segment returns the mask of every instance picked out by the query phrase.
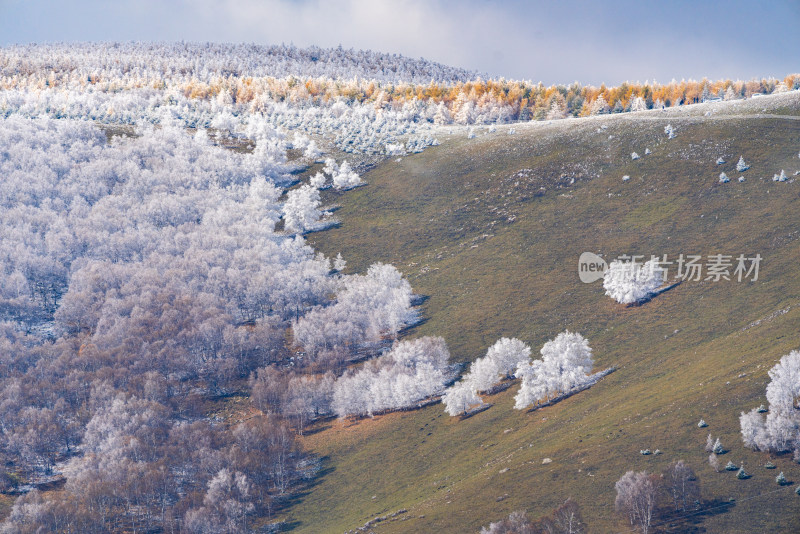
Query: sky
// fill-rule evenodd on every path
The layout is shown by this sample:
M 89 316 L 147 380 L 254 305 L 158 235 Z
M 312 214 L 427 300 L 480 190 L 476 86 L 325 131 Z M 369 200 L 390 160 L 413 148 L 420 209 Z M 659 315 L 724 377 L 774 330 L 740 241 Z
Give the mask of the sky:
M 588 84 L 699 79 L 782 77 L 800 71 L 800 0 L 606 0 L 602 2 L 566 0 L 491 1 L 477 0 L 0 0 L 0 45 L 51 42 L 106 41 L 197 41 L 336 46 L 402 54 L 475 70 L 486 75 L 554 84 L 577 81 Z

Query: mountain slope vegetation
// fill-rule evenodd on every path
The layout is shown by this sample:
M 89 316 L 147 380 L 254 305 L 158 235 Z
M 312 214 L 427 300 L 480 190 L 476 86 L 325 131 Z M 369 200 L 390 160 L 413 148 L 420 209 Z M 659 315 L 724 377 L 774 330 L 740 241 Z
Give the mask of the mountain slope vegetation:
M 0 48 L 0 510 L 2 532 L 191 532 L 292 531 L 471 532 L 520 510 L 533 518 L 578 507 L 593 531 L 625 531 L 628 521 L 614 510 L 615 480 L 644 480 L 678 459 L 699 474 L 703 495 L 691 513 L 657 510 L 658 530 L 763 531 L 797 527 L 795 484 L 800 474 L 790 454 L 756 453 L 741 446 L 738 414 L 764 404 L 767 371 L 797 345 L 797 178 L 800 167 L 800 75 L 760 80 L 568 87 L 475 78 L 475 74 L 426 61 L 352 50 L 238 45 L 111 43 Z M 581 284 L 576 263 L 584 251 L 611 261 L 624 254 L 670 259 L 666 290 L 654 278 L 644 292 L 605 293 L 603 283 Z M 761 260 L 759 273 L 683 280 L 675 277 L 686 257 Z M 474 395 L 451 418 L 438 399 L 459 376 Z M 721 458 L 750 477 L 718 473 L 706 455 L 707 439 Z M 788 373 L 787 397 L 768 401 L 794 416 L 796 393 Z M 520 382 L 506 377 L 527 368 L 527 397 L 515 400 Z M 496 361 L 483 355 L 498 342 L 514 349 Z M 525 364 L 550 339 L 544 364 Z M 761 470 L 768 460 L 783 476 Z M 469 361 L 478 380 L 464 379 Z
M 768 368 L 797 345 L 800 243 L 798 239 L 797 182 L 772 182 L 782 168 L 790 175 L 800 168 L 800 98 L 789 95 L 740 107 L 709 103 L 679 114 L 658 112 L 518 127 L 514 136 L 502 129 L 471 139 L 457 131 L 439 147 L 382 164 L 364 176 L 369 185 L 341 198 L 341 226 L 311 238 L 316 249 L 342 252 L 355 270 L 374 260 L 391 262 L 401 269 L 417 291 L 427 295 L 423 322 L 410 335 L 436 334 L 445 337 L 454 359 L 471 362 L 502 335 L 518 337 L 536 347 L 566 328 L 583 333 L 592 342 L 597 368 L 618 368 L 591 389 L 534 412 L 513 410 L 515 386 L 488 399 L 494 406 L 465 420 L 446 416 L 441 404 L 366 420 L 323 423 L 302 442 L 324 458 L 325 474 L 290 514 L 299 532 L 343 531 L 385 516 L 369 527 L 376 532 L 471 532 L 520 508 L 537 518 L 571 497 L 578 502 L 591 531 L 627 531 L 628 523 L 614 512 L 614 482 L 628 470 L 659 472 L 674 460 L 684 459 L 698 474 L 702 489 L 702 511 L 661 525 L 665 531 L 751 532 L 798 528 L 800 501 L 791 489 L 775 486 L 773 473 L 761 468 L 769 456 L 744 449 L 739 434 L 738 413 L 763 403 Z M 739 254 L 763 256 L 758 281 L 689 281 L 641 306 L 625 307 L 604 296 L 600 283 L 582 285 L 577 276 L 577 258 L 584 250 L 598 253 L 608 260 L 620 255 Z M 753 477 L 746 481 L 710 468 L 704 446 L 708 431 L 720 437 L 729 452 L 719 459 L 747 465 Z M 731 172 L 740 154 L 751 164 L 744 182 L 718 183 L 719 170 Z M 800 478 L 800 467 L 784 455 L 770 458 L 792 479 Z M 629 153 L 648 148 L 653 153 L 634 161 Z M 668 123 L 676 130 L 672 140 L 663 131 Z M 661 450 L 661 455 L 640 455 L 642 449 Z M 702 417 L 710 427 L 697 428 Z M 719 156 L 730 163 L 718 167 Z

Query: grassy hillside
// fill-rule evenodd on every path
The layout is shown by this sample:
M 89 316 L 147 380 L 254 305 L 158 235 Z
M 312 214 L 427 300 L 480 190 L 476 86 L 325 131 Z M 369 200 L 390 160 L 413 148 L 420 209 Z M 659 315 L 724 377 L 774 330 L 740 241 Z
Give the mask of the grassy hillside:
M 772 176 L 783 168 L 791 177 L 800 167 L 800 96 L 787 96 L 747 105 L 701 105 L 678 112 L 652 112 L 517 126 L 514 136 L 505 127 L 470 140 L 462 129 L 443 136 L 443 145 L 381 164 L 364 177 L 369 185 L 330 199 L 340 204 L 340 227 L 309 237 L 325 254 L 343 253 L 350 271 L 361 271 L 374 261 L 392 262 L 406 274 L 416 292 L 429 296 L 424 308 L 425 321 L 408 335 L 443 335 L 456 361 L 472 361 L 500 336 L 517 336 L 537 349 L 565 328 L 583 333 L 591 341 L 598 369 L 614 366 L 618 369 L 589 390 L 533 413 L 512 409 L 516 385 L 488 400 L 495 406 L 464 421 L 446 416 L 441 405 L 354 422 L 325 422 L 303 440 L 308 448 L 324 458 L 324 474 L 288 515 L 297 532 L 341 532 L 402 509 L 408 511 L 371 526 L 375 532 L 471 532 L 520 508 L 538 517 L 572 496 L 579 504 L 592 532 L 627 532 L 630 527 L 613 512 L 614 483 L 627 469 L 660 471 L 671 461 L 682 458 L 698 472 L 708 512 L 660 528 L 665 531 L 759 532 L 800 530 L 800 497 L 774 484 L 775 471 L 761 468 L 770 455 L 744 450 L 738 432 L 738 413 L 763 403 L 768 369 L 785 353 L 800 346 L 800 210 L 800 183 L 773 183 Z M 600 283 L 582 284 L 577 277 L 577 259 L 584 250 L 612 259 L 620 254 L 701 254 L 762 255 L 759 281 L 686 282 L 641 307 L 627 308 L 604 296 Z M 731 450 L 719 459 L 744 464 L 753 477 L 740 482 L 731 472 L 714 473 L 703 447 L 709 431 Z M 791 481 L 800 482 L 800 466 L 784 456 L 772 459 Z M 751 166 L 741 184 L 733 167 L 741 154 Z M 663 128 L 671 122 L 677 137 L 668 141 Z M 663 450 L 660 456 L 640 456 L 643 448 Z M 721 170 L 733 178 L 730 184 L 717 183 Z M 695 426 L 701 416 L 711 425 L 705 430 Z

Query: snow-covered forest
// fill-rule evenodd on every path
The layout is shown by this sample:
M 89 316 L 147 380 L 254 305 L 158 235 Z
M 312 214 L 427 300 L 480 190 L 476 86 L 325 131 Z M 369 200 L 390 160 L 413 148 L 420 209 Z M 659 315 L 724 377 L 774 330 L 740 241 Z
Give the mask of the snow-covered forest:
M 126 529 L 138 522 L 148 528 L 201 525 L 232 521 L 239 528 L 250 512 L 264 513 L 271 501 L 313 470 L 294 443 L 294 437 L 280 417 L 261 417 L 228 431 L 202 416 L 196 405 L 198 398 L 225 394 L 260 368 L 325 368 L 339 372 L 356 350 L 376 355 L 382 343 L 416 320 L 409 285 L 391 265 L 375 265 L 364 275 L 342 275 L 343 258 L 325 258 L 309 247 L 296 227 L 278 231 L 275 223 L 291 214 L 298 203 L 278 200 L 291 181 L 282 138 L 270 130 L 260 130 L 252 153 L 235 152 L 212 144 L 203 130 L 193 134 L 175 126 L 141 127 L 134 136 L 110 138 L 93 123 L 68 119 L 30 119 L 14 116 L 0 120 L 1 223 L 2 309 L 2 449 L 5 463 L 14 467 L 3 483 L 14 486 L 21 479 L 32 485 L 63 475 L 67 480 L 66 492 L 43 500 L 35 490 L 23 496 L 8 521 L 51 527 L 59 520 L 83 532 Z M 208 504 L 216 499 L 235 499 L 243 513 L 233 519 L 224 515 L 227 506 Z M 96 510 L 99 505 L 108 508 L 104 515 L 77 511 Z M 286 332 L 294 332 L 295 347 L 286 344 Z M 181 439 L 207 445 L 182 448 Z
M 347 161 L 328 157 L 321 172 L 296 188 L 294 171 L 320 159 L 324 151 L 300 131 L 291 137 L 266 114 L 219 100 L 210 102 L 179 95 L 173 102 L 165 87 L 135 87 L 138 68 L 161 79 L 202 74 L 190 55 L 201 48 L 176 46 L 151 48 L 149 57 L 129 56 L 109 45 L 99 57 L 95 46 L 73 51 L 56 47 L 4 50 L 3 74 L 26 72 L 28 81 L 43 73 L 63 73 L 51 63 L 92 65 L 100 77 L 116 80 L 97 92 L 82 85 L 3 88 L 0 92 L 0 251 L 1 436 L 2 490 L 22 493 L 2 528 L 9 531 L 64 530 L 87 532 L 175 529 L 190 532 L 233 532 L 246 530 L 249 518 L 268 516 L 299 483 L 314 476 L 318 462 L 301 452 L 295 437 L 308 419 L 329 414 L 363 413 L 340 401 L 343 390 L 363 397 L 367 392 L 347 385 L 351 377 L 373 372 L 379 392 L 391 380 L 395 396 L 371 405 L 368 410 L 402 407 L 439 392 L 450 373 L 447 347 L 441 339 L 398 342 L 391 351 L 360 369 L 341 376 L 354 359 L 379 357 L 403 329 L 418 320 L 410 285 L 392 265 L 375 264 L 365 274 L 344 274 L 345 258 L 319 255 L 305 241 L 303 233 L 323 229 L 334 220 L 321 204 L 320 189 L 348 190 L 363 182 Z M 277 49 L 264 68 L 320 74 L 358 64 L 364 76 L 458 78 L 460 71 L 417 61 L 383 76 L 393 58 L 372 54 L 354 57 L 342 51 L 321 51 L 325 66 L 318 73 L 304 51 Z M 205 415 L 203 403 L 245 388 L 260 415 L 229 426 Z M 235 77 L 237 60 L 248 62 L 247 48 L 206 48 L 207 55 L 221 58 L 204 66 Z M 219 145 L 219 131 L 245 148 L 234 151 Z M 63 492 L 40 492 L 38 488 L 65 479 Z M 301 149 L 299 159 L 288 161 L 289 148 Z M 164 62 L 150 62 L 153 53 L 163 54 Z
M 574 85 L 549 87 L 525 81 L 483 80 L 475 73 L 424 60 L 364 51 L 277 46 L 131 43 L 0 47 L 0 461 L 0 491 L 19 495 L 0 529 L 4 532 L 245 532 L 254 518 L 268 518 L 320 470 L 320 461 L 302 451 L 298 439 L 310 421 L 333 417 L 356 419 L 441 401 L 450 415 L 462 415 L 483 404 L 482 396 L 517 377 L 516 409 L 537 408 L 588 387 L 611 370 L 593 374 L 593 351 L 582 335 L 565 331 L 543 345 L 540 359 L 530 360 L 531 348 L 518 338 L 500 338 L 460 376 L 443 337 L 405 335 L 421 318 L 412 286 L 396 266 L 376 262 L 362 272 L 350 272 L 342 255 L 328 257 L 310 247 L 305 235 L 338 223 L 325 195 L 347 195 L 365 183 L 354 155 L 401 157 L 439 144 L 438 136 L 448 127 L 641 111 L 696 102 L 717 96 L 729 100 L 799 87 L 800 75 L 778 80 L 627 84 L 614 88 Z M 742 432 L 748 446 L 772 450 L 796 449 L 797 356 L 792 352 L 772 373 L 769 416 L 742 414 Z M 663 282 L 656 264 L 646 264 L 631 277 L 626 265 L 612 263 L 604 284 L 608 296 L 627 304 L 647 299 Z M 212 411 L 232 398 L 245 398 L 246 414 L 231 419 Z M 787 424 L 795 434 L 779 434 Z
M 438 143 L 432 126 L 504 123 L 521 120 L 555 120 L 571 117 L 660 109 L 716 99 L 733 100 L 763 94 L 788 91 L 800 87 L 800 75 L 790 75 L 782 79 L 673 81 L 667 84 L 627 83 L 614 87 L 574 84 L 549 86 L 529 81 L 481 78 L 477 73 L 424 60 L 367 51 L 280 46 L 189 44 L 109 43 L 30 45 L 0 48 L 0 115 L 87 119 L 110 124 L 130 124 L 178 122 L 188 127 L 210 127 L 241 135 L 251 114 L 259 114 L 270 126 L 321 136 L 345 152 L 372 154 L 412 153 Z

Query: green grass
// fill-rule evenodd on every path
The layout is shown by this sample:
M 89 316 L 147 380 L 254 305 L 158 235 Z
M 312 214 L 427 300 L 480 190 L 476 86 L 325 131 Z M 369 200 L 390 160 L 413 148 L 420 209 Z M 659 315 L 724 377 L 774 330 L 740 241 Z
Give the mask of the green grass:
M 705 500 L 736 498 L 736 504 L 695 519 L 707 532 L 764 532 L 800 530 L 800 500 L 791 488 L 761 496 L 778 489 L 770 472 L 754 469 L 769 457 L 743 449 L 738 433 L 738 413 L 763 403 L 768 369 L 785 353 L 799 346 L 800 300 L 799 183 L 773 183 L 770 178 L 783 167 L 789 175 L 800 168 L 800 121 L 770 118 L 671 118 L 679 137 L 668 141 L 662 130 L 667 121 L 617 117 L 606 119 L 609 129 L 597 134 L 598 121 L 576 121 L 567 132 L 560 125 L 517 127 L 517 135 L 457 136 L 423 153 L 383 163 L 363 177 L 369 185 L 328 199 L 342 205 L 337 214 L 342 226 L 308 237 L 312 244 L 330 256 L 342 252 L 350 272 L 362 271 L 373 261 L 391 262 L 406 274 L 416 292 L 430 296 L 423 309 L 427 321 L 410 332 L 412 336 L 443 335 L 455 361 L 472 361 L 500 336 L 517 336 L 537 349 L 565 328 L 588 336 L 598 369 L 614 366 L 618 369 L 592 388 L 554 405 L 531 413 L 512 409 L 516 386 L 491 398 L 493 408 L 462 421 L 445 415 L 441 405 L 352 423 L 330 423 L 304 439 L 307 448 L 323 457 L 326 470 L 313 489 L 287 513 L 297 532 L 341 532 L 402 508 L 409 512 L 373 526 L 375 532 L 471 532 L 520 508 L 538 517 L 572 496 L 580 505 L 592 532 L 625 532 L 629 526 L 613 512 L 614 483 L 627 469 L 659 471 L 673 460 L 685 459 L 699 474 Z M 599 283 L 583 285 L 577 277 L 577 258 L 583 250 L 600 253 L 610 260 L 620 254 L 762 254 L 759 281 L 687 282 L 641 307 L 625 308 L 605 296 Z M 745 462 L 754 477 L 743 481 L 709 468 L 703 447 L 709 431 L 731 450 L 719 460 Z M 800 466 L 784 456 L 771 459 L 791 480 L 800 481 Z M 740 185 L 734 167 L 741 153 L 751 166 Z M 654 153 L 632 162 L 629 153 L 650 147 Z M 730 184 L 716 183 L 721 170 L 733 178 Z M 640 456 L 643 448 L 663 450 L 663 455 Z M 691 531 L 691 522 L 673 526 L 673 532 Z M 702 430 L 695 425 L 702 416 L 710 425 Z M 721 154 L 729 163 L 715 165 Z

